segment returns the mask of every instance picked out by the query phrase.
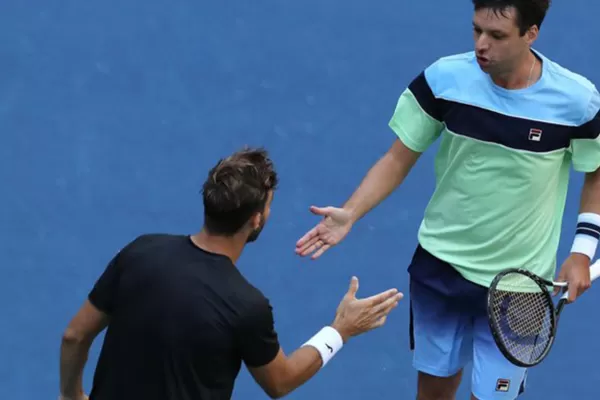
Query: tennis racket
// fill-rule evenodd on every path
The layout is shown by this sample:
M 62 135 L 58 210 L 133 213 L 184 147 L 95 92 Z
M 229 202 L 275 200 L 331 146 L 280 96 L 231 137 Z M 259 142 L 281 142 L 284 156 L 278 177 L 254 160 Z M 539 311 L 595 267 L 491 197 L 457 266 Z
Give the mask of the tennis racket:
M 488 292 L 487 309 L 491 331 L 498 348 L 505 357 L 513 364 L 520 367 L 529 367 L 539 364 L 548 355 L 555 339 L 559 318 L 567 301 L 568 291 L 563 294 L 555 306 L 553 299 L 553 292 L 556 287 L 567 287 L 567 282 L 551 282 L 523 269 L 517 268 L 503 271 L 495 277 Z M 600 276 L 600 259 L 591 266 L 590 272 L 592 282 Z

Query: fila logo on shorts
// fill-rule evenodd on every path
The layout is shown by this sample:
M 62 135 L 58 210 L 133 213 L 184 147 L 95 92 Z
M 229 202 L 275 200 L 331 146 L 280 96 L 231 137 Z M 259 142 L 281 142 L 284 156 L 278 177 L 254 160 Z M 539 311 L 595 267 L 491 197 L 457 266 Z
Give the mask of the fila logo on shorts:
M 510 387 L 510 380 L 506 379 L 499 379 L 497 380 L 496 391 L 499 392 L 508 392 Z
M 541 129 L 532 128 L 529 132 L 529 140 L 531 141 L 540 142 L 541 140 L 542 135 L 543 131 Z

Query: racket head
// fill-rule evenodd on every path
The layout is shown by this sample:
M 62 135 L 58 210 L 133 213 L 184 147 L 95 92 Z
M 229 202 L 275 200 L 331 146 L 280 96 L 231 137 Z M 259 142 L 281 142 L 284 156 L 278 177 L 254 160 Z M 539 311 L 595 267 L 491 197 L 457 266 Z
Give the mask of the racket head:
M 542 278 L 524 269 L 515 268 L 506 270 L 497 275 L 489 287 L 487 305 L 488 319 L 492 335 L 501 353 L 514 365 L 527 368 L 539 364 L 548 354 L 554 341 L 556 330 L 557 321 L 554 303 L 552 297 L 553 283 Z

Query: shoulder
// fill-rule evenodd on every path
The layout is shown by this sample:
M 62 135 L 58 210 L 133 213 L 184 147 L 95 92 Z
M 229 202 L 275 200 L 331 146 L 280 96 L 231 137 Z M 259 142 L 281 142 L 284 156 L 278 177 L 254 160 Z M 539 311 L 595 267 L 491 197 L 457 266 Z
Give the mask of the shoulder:
M 540 54 L 546 64 L 545 72 L 547 75 L 546 79 L 547 85 L 547 95 L 554 98 L 557 105 L 562 106 L 568 105 L 573 114 L 571 119 L 576 123 L 582 124 L 593 118 L 597 113 L 600 106 L 600 96 L 596 87 L 588 78 L 567 68 L 552 60 Z
M 440 57 L 432 63 L 423 71 L 423 75 L 432 91 L 437 96 L 442 95 L 445 90 L 462 86 L 468 82 L 472 82 L 473 78 L 481 74 L 476 59 L 475 54 L 473 51 Z
M 414 96 L 421 107 L 425 109 L 428 113 L 438 119 L 441 117 L 435 114 L 434 109 L 440 99 L 447 99 L 456 97 L 459 93 L 467 93 L 469 89 L 472 91 L 471 82 L 478 66 L 475 57 L 474 52 L 469 52 L 446 56 L 439 58 L 425 68 L 412 80 L 404 94 L 410 93 Z
M 137 236 L 126 244 L 118 253 L 119 255 L 128 256 L 144 253 L 151 249 L 166 245 L 170 243 L 174 243 L 182 238 L 178 236 L 166 234 L 154 233 L 145 233 Z
M 239 332 L 246 333 L 257 331 L 270 331 L 275 329 L 275 320 L 273 307 L 268 298 L 256 292 L 255 295 L 250 296 L 246 296 L 246 302 L 242 303 L 237 303 L 236 308 L 237 319 L 236 327 Z
M 272 308 L 270 301 L 264 293 L 259 289 L 244 278 L 241 284 L 240 291 L 241 300 L 243 300 L 244 305 L 247 310 L 252 313 L 257 312 L 270 312 Z
M 145 233 L 137 236 L 120 248 L 113 258 L 111 262 L 114 263 L 131 265 L 136 264 L 143 263 L 147 260 L 164 258 L 164 254 L 170 253 L 179 254 L 182 244 L 186 236 L 158 233 Z
M 273 317 L 273 307 L 268 297 L 263 292 L 248 281 L 242 277 L 236 281 L 235 286 L 231 292 L 234 297 L 233 302 L 241 319 L 243 325 L 252 324 L 257 321 L 270 321 Z
M 564 92 L 570 92 L 573 97 L 590 98 L 593 93 L 597 91 L 595 85 L 586 77 L 563 66 L 557 62 L 543 56 L 543 60 L 547 63 L 547 71 L 553 84 L 562 88 Z
M 425 69 L 426 74 L 430 77 L 436 78 L 448 73 L 453 74 L 462 72 L 477 67 L 475 54 L 472 50 L 468 52 L 459 53 L 443 56 L 438 58 Z

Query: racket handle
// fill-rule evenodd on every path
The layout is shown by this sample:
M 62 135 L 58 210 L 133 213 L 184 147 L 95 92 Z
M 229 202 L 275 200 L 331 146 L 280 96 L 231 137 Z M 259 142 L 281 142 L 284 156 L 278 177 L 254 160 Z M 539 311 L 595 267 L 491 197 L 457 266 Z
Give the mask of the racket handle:
M 600 277 L 600 260 L 598 260 L 593 264 L 591 265 L 590 270 L 590 278 L 592 282 L 598 278 Z M 567 290 L 561 297 L 561 301 L 563 299 L 567 300 L 569 293 Z

